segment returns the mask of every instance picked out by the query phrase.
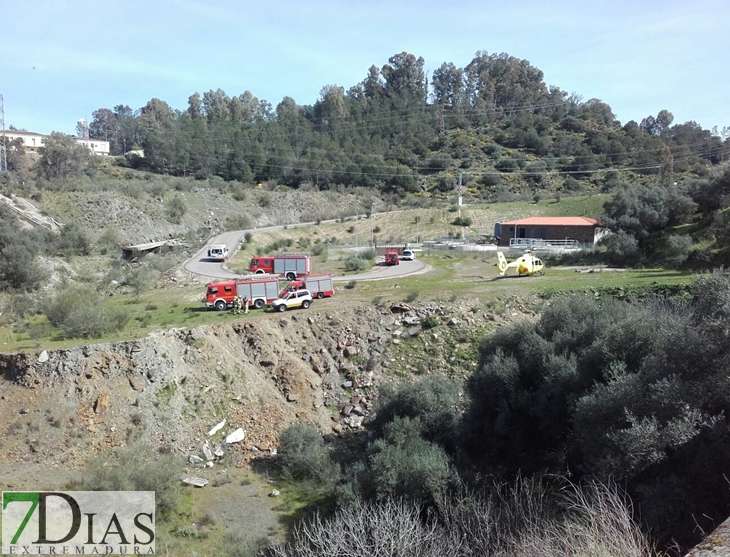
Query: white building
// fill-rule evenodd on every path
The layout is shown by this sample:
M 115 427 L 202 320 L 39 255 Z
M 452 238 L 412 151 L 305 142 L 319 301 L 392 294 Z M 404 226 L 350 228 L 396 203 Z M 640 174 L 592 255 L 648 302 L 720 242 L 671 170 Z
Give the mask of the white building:
M 38 152 L 38 149 L 44 144 L 45 139 L 50 136 L 26 131 L 9 130 L 1 131 L 0 129 L 0 133 L 6 137 L 6 141 L 18 139 L 22 140 L 25 150 L 29 152 Z M 108 141 L 93 139 L 89 139 L 74 137 L 77 143 L 85 146 L 95 155 L 109 156 L 110 152 L 110 147 Z

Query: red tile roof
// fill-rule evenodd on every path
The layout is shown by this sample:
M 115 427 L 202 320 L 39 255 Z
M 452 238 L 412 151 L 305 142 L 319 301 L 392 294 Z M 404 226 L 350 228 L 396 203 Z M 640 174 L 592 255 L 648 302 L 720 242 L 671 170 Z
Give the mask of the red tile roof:
M 530 226 L 601 226 L 600 222 L 594 219 L 586 217 L 529 217 L 527 218 L 504 222 L 500 223 L 503 225 Z

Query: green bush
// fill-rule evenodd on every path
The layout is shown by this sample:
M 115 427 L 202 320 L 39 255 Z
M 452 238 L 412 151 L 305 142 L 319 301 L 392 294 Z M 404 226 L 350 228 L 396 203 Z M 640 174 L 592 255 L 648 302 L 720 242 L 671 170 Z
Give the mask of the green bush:
M 248 229 L 252 227 L 252 222 L 250 218 L 246 215 L 237 214 L 228 218 L 227 218 L 224 226 L 224 230 L 228 231 L 232 231 L 243 230 Z
M 312 255 L 317 256 L 322 254 L 326 251 L 327 247 L 325 243 L 319 243 L 312 246 L 311 253 Z
M 422 323 L 422 327 L 427 330 L 432 329 L 436 327 L 440 324 L 440 321 L 438 317 L 432 315 L 425 318 Z
M 429 505 L 441 500 L 455 480 L 456 476 L 448 457 L 441 447 L 424 439 L 420 435 L 421 425 L 419 419 L 403 418 L 396 416 L 384 428 L 383 437 L 371 443 L 368 449 L 367 472 L 358 476 L 361 491 L 366 498 L 380 500 L 390 497 L 401 497 Z
M 323 439 L 315 426 L 310 423 L 297 423 L 284 430 L 280 436 L 280 442 L 278 450 L 278 463 L 284 476 L 296 480 L 313 480 L 323 483 L 335 482 L 339 475 L 339 468 L 337 464 L 331 457 L 330 450 L 326 447 Z
M 69 223 L 61 229 L 60 234 L 55 243 L 55 250 L 57 255 L 67 257 L 77 255 L 88 255 L 90 252 L 90 241 L 88 235 L 74 223 Z
M 387 425 L 397 417 L 406 418 L 417 418 L 421 434 L 426 440 L 438 443 L 449 449 L 453 449 L 460 420 L 460 392 L 463 386 L 461 381 L 441 376 L 430 376 L 417 381 L 394 384 L 385 384 L 381 387 L 376 406 L 376 417 L 374 424 L 377 430 L 383 431 Z
M 658 257 L 663 265 L 668 268 L 678 268 L 688 259 L 693 243 L 690 235 L 671 235 L 666 238 L 660 251 Z
M 166 213 L 169 221 L 175 224 L 180 224 L 182 217 L 187 213 L 187 207 L 183 198 L 179 195 L 175 195 L 166 202 Z
M 169 455 L 152 454 L 149 449 L 140 445 L 124 448 L 114 453 L 107 453 L 91 458 L 86 464 L 79 489 L 90 491 L 155 491 L 156 509 L 165 517 L 175 510 L 180 502 L 180 484 L 178 474 L 173 472 L 181 466 L 176 457 Z
M 635 266 L 640 264 L 644 258 L 638 242 L 634 237 L 623 231 L 618 231 L 617 233 L 608 235 L 601 239 L 600 245 L 605 247 L 609 262 L 615 265 L 624 266 Z
M 463 226 L 467 227 L 471 226 L 472 222 L 472 220 L 470 217 L 460 216 L 453 220 L 451 224 L 455 226 Z
M 366 259 L 363 258 L 358 255 L 350 255 L 345 261 L 345 267 L 346 271 L 359 271 L 367 269 L 370 267 L 370 262 Z
M 641 304 L 577 295 L 553 300 L 536 323 L 523 323 L 499 330 L 482 342 L 479 367 L 466 383 L 470 401 L 462 426 L 465 451 L 482 472 L 522 473 L 567 472 L 577 480 L 587 475 L 603 479 L 614 478 L 626 486 L 635 502 L 647 511 L 641 517 L 658 537 L 671 536 L 691 544 L 695 523 L 675 513 L 673 501 L 682 500 L 686 515 L 721 517 L 730 497 L 721 480 L 724 459 L 730 458 L 730 438 L 726 416 L 730 415 L 730 401 L 725 388 L 730 347 L 726 341 L 730 308 L 730 280 L 719 272 L 701 280 L 693 291 L 695 296 L 689 307 L 686 302 L 648 298 Z
M 95 291 L 80 285 L 67 285 L 56 292 L 44 307 L 44 313 L 52 325 L 61 329 L 65 338 L 85 338 L 98 337 L 111 332 L 121 330 L 129 320 L 129 314 L 121 308 L 113 309 L 105 307 L 103 298 Z

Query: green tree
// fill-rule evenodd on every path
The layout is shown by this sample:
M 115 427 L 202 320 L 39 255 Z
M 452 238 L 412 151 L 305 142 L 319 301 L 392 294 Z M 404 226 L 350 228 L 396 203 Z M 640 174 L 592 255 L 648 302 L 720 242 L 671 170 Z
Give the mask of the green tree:
M 53 132 L 50 137 L 46 138 L 43 146 L 39 148 L 38 175 L 49 180 L 59 178 L 67 178 L 81 174 L 90 164 L 92 155 L 89 149 L 79 143 L 71 136 L 57 132 Z

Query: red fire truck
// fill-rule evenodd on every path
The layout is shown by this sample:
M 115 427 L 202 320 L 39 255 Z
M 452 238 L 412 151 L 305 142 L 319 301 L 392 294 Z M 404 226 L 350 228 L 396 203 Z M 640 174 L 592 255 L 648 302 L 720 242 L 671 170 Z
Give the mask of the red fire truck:
M 208 283 L 205 300 L 207 307 L 222 311 L 232 307 L 235 295 L 248 299 L 248 305 L 258 309 L 263 308 L 279 297 L 279 286 L 277 278 L 251 278 Z
M 332 277 L 328 275 L 320 275 L 318 276 L 309 276 L 304 279 L 291 281 L 280 293 L 280 297 L 284 297 L 285 294 L 289 292 L 304 289 L 309 290 L 314 298 L 321 298 L 333 296 L 334 292 Z
M 310 275 L 312 268 L 310 255 L 300 254 L 292 254 L 290 255 L 256 256 L 251 260 L 249 270 L 251 273 L 262 274 L 271 274 L 278 275 L 290 280 Z

